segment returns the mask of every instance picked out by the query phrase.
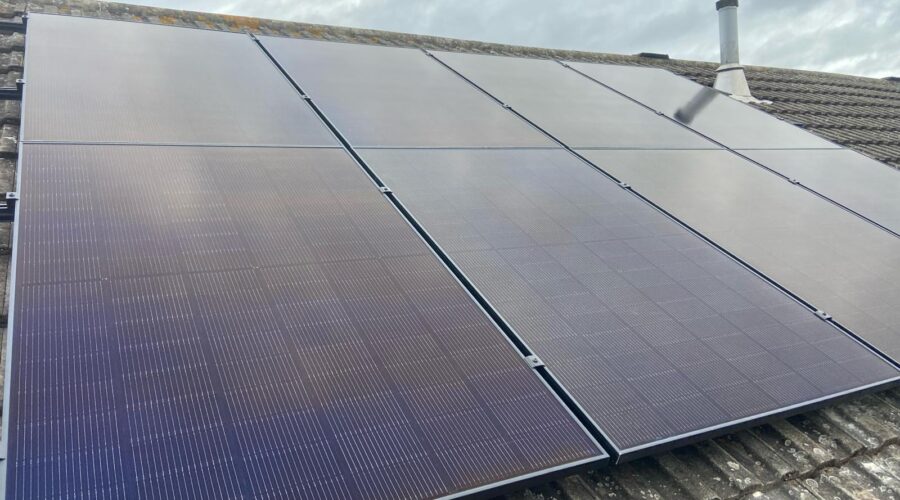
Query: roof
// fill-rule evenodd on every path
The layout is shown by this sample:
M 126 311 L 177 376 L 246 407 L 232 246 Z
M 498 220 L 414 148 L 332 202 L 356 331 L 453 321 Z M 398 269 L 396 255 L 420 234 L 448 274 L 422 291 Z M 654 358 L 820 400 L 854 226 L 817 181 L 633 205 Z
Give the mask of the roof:
M 900 388 L 883 393 L 853 398 L 842 403 L 616 467 L 572 476 L 509 495 L 513 498 L 730 498 L 753 497 L 790 498 L 900 498 Z M 900 82 L 816 72 L 750 66 L 746 72 L 754 96 L 772 101 L 762 109 L 830 140 L 900 168 Z M 379 31 L 189 12 L 87 0 L 34 0 L 27 3 L 27 11 L 64 14 L 296 37 L 394 46 L 661 67 L 709 86 L 714 81 L 716 64 L 669 59 L 523 47 Z M 0 190 L 13 191 L 17 149 L 19 101 L 0 99 Z M 24 34 L 0 29 L 0 87 L 14 87 L 23 70 Z M 7 277 L 10 248 L 10 224 L 0 224 L 0 277 Z M 20 23 L 27 2 L 0 2 L 0 19 Z M 6 302 L 5 286 L 0 289 L 2 304 Z

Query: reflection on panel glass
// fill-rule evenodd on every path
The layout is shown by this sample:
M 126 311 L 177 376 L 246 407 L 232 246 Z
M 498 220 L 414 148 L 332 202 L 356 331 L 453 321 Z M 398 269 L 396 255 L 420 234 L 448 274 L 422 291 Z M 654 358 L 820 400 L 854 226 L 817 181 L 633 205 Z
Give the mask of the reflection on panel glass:
M 754 160 L 900 234 L 900 172 L 852 150 L 841 149 L 837 150 L 746 150 L 741 153 Z
M 579 63 L 569 63 L 573 68 L 650 107 L 733 149 L 750 148 L 837 148 L 837 146 L 752 107 L 734 100 L 717 91 L 661 69 L 655 68 Z
M 341 149 L 223 148 L 27 145 L 24 154 L 23 198 L 20 211 L 14 317 L 7 491 L 9 498 L 81 497 L 190 498 L 278 497 L 385 498 L 432 498 L 604 458 L 600 449 L 400 215 Z
M 25 139 L 48 141 L 143 142 L 199 144 L 335 145 L 336 141 L 292 87 L 247 35 L 128 22 L 121 22 L 64 16 L 29 14 L 27 45 L 27 104 L 24 108 Z
M 671 213 L 837 320 L 896 360 L 900 360 L 900 262 L 900 239 L 846 211 L 731 153 L 716 151 L 582 151 L 587 158 L 624 181 Z
M 305 92 L 311 96 L 353 146 L 417 146 L 470 147 L 522 146 L 555 147 L 551 141 L 453 73 L 416 49 L 398 48 L 269 37 L 262 37 L 263 43 Z
M 392 187 L 396 195 L 508 323 L 518 333 L 626 458 L 673 439 L 694 437 L 712 427 L 733 425 L 737 421 L 896 378 L 898 371 L 846 335 L 636 197 L 564 151 L 491 151 L 363 150 L 367 163 Z
M 694 133 L 591 81 L 551 60 L 530 59 L 444 52 L 435 52 L 437 57 L 568 145 L 574 147 L 659 148 L 716 148 L 717 146 Z

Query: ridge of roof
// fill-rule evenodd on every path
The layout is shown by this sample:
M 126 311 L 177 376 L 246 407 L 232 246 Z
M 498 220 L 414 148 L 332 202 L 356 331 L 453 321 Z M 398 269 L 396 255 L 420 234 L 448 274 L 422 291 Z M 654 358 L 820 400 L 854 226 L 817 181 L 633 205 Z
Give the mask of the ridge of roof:
M 510 495 L 512 499 L 663 498 L 731 499 L 748 498 L 900 498 L 900 388 L 850 399 L 838 404 L 619 466 L 572 476 Z M 888 81 L 827 73 L 747 66 L 748 78 L 755 94 L 775 102 L 762 109 L 851 148 L 900 167 L 900 86 Z M 661 67 L 710 86 L 715 76 L 715 63 L 652 59 L 635 56 L 543 49 L 369 30 L 267 20 L 84 0 L 34 0 L 0 3 L 0 18 L 19 23 L 26 11 L 137 21 L 240 32 L 247 29 L 255 32 L 314 39 L 534 57 L 553 57 L 586 61 Z M 14 190 L 20 102 L 0 100 L 0 192 Z M 0 86 L 14 86 L 23 69 L 24 34 L 0 32 Z M 0 224 L 0 280 L 9 278 L 10 224 Z M 6 287 L 0 287 L 0 325 L 5 338 Z

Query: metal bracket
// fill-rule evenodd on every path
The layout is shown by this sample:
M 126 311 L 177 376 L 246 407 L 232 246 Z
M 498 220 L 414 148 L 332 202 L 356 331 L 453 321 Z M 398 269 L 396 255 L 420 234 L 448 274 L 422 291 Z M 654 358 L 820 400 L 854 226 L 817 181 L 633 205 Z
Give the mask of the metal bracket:
M 27 16 L 22 16 L 22 22 L 8 21 L 0 21 L 0 31 L 5 32 L 26 33 L 27 25 Z
M 378 188 L 381 192 L 386 194 L 394 192 L 388 187 L 386 186 L 382 186 Z
M 505 103 L 503 103 L 502 106 L 505 109 L 511 109 L 511 106 Z
M 17 79 L 15 83 L 16 83 L 16 87 L 0 87 L 0 100 L 21 100 L 25 81 L 24 79 Z
M 12 222 L 15 217 L 15 210 L 19 198 L 17 192 L 7 192 L 3 201 L 0 201 L 0 222 Z
M 655 110 L 656 114 L 662 116 L 665 114 L 664 112 L 659 110 Z
M 788 178 L 789 182 L 793 184 L 800 184 L 800 181 L 798 179 L 794 178 Z
M 822 320 L 828 320 L 832 319 L 832 316 L 821 310 L 817 310 L 813 313 Z
M 560 63 L 563 67 L 568 68 L 570 68 L 570 65 L 564 62 L 559 61 L 561 62 Z
M 435 56 L 428 50 L 422 48 L 423 53 L 428 56 L 433 57 Z
M 542 360 L 538 356 L 534 355 L 530 355 L 523 358 L 526 362 L 531 368 L 539 368 L 545 366 Z
M 307 100 L 311 100 L 311 97 L 305 94 L 302 94 L 300 95 L 301 99 Z
M 630 189 L 631 186 L 627 183 L 623 181 L 621 182 L 619 182 L 618 185 L 624 189 Z

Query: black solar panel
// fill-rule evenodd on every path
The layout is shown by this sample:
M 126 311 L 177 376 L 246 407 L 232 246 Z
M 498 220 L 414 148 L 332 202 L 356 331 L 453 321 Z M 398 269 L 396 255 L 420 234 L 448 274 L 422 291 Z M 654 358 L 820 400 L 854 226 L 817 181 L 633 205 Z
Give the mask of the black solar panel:
M 12 498 L 77 497 L 223 498 L 227 497 L 354 498 L 419 498 L 458 493 L 604 459 L 603 452 L 345 152 L 333 149 L 219 148 L 26 144 L 24 148 L 12 316 L 12 365 L 8 409 L 7 497 Z
M 717 91 L 661 69 L 584 63 L 567 63 L 577 70 L 652 108 L 733 149 L 754 148 L 837 148 L 838 146 L 815 136 L 752 107 L 738 102 Z
M 898 371 L 866 348 L 590 167 L 563 151 L 363 150 L 361 154 L 423 226 L 611 440 L 626 459 L 653 448 L 761 416 L 896 379 Z
M 436 57 L 533 121 L 539 126 L 546 129 L 569 146 L 578 147 L 647 148 L 680 148 L 713 149 L 719 147 L 694 133 L 599 85 L 551 60 L 531 59 L 445 52 L 435 52 Z
M 855 211 L 895 232 L 900 234 L 900 204 L 897 199 L 900 194 L 900 172 L 888 166 L 849 149 L 834 150 L 745 150 L 741 153 L 775 171 Z
M 730 153 L 718 151 L 582 151 L 587 158 L 606 169 L 679 218 L 790 290 L 825 312 L 894 359 L 900 361 L 900 253 L 900 239 L 836 206 Z
M 353 146 L 478 147 L 515 146 L 555 147 L 555 144 L 432 60 L 419 50 L 269 37 L 261 37 L 265 46 L 306 93 L 310 95 Z
M 273 64 L 268 61 L 248 35 L 125 22 L 118 22 L 65 16 L 30 14 L 28 24 L 27 70 L 28 92 L 24 139 L 47 141 L 140 142 L 194 144 L 226 144 L 332 145 L 336 142 Z

